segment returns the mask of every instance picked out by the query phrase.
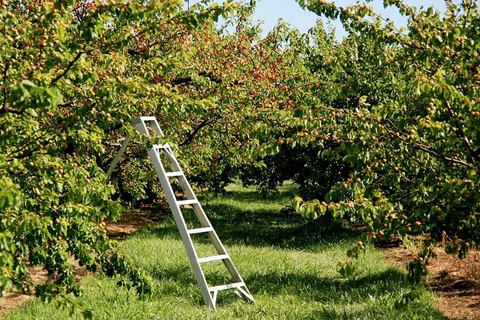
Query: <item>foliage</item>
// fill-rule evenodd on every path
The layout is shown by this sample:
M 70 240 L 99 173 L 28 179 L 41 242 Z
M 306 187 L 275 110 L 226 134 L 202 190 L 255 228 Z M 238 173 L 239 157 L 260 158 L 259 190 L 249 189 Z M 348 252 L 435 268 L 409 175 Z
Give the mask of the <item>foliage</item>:
M 298 2 L 316 13 L 332 18 L 340 18 L 350 35 L 327 57 L 310 56 L 316 75 L 321 82 L 325 75 L 322 70 L 337 70 L 336 82 L 329 84 L 331 97 L 322 102 L 321 111 L 316 117 L 299 117 L 295 123 L 308 121 L 305 128 L 310 134 L 296 143 L 309 144 L 313 136 L 318 146 L 333 140 L 340 144 L 339 148 L 325 151 L 333 157 L 340 157 L 351 166 L 350 179 L 335 185 L 325 199 L 327 205 L 319 208 L 333 211 L 338 218 L 346 215 L 365 222 L 368 229 L 365 239 L 388 239 L 395 236 L 403 237 L 409 233 L 428 233 L 432 236 L 424 245 L 417 259 L 407 266 L 415 284 L 424 272 L 424 264 L 433 254 L 430 248 L 445 235 L 454 239 L 446 248 L 447 252 L 465 256 L 470 244 L 478 244 L 480 231 L 479 200 L 480 135 L 479 126 L 479 30 L 480 12 L 476 3 L 466 0 L 459 5 L 446 2 L 447 10 L 443 16 L 432 8 L 422 9 L 408 6 L 401 1 L 384 1 L 385 6 L 394 5 L 409 19 L 407 32 L 398 31 L 392 22 L 385 22 L 368 6 L 362 3 L 344 8 L 338 7 L 333 3 L 320 1 Z M 350 252 L 355 257 L 360 246 Z
M 36 295 L 47 300 L 70 293 L 79 294 L 80 290 L 72 272 L 71 255 L 90 271 L 96 271 L 99 266 L 108 274 L 125 274 L 142 294 L 151 290 L 149 277 L 115 252 L 117 244 L 106 237 L 104 219 L 118 220 L 122 208 L 120 201 L 111 200 L 116 187 L 104 183 L 106 163 L 117 146 L 118 129 L 132 118 L 158 106 L 158 111 L 168 113 L 172 109 L 176 110 L 179 96 L 170 86 L 149 81 L 158 73 L 169 72 L 178 62 L 187 31 L 235 8 L 228 1 L 224 6 L 199 4 L 193 12 L 183 12 L 181 1 L 42 1 L 0 1 L 0 17 L 2 33 L 0 55 L 1 84 L 0 97 L 0 258 L 1 262 L 0 293 L 15 288 L 27 293 L 35 290 Z M 35 283 L 29 276 L 29 266 L 42 266 L 49 272 L 47 283 Z M 137 187 L 125 178 L 122 186 L 135 194 Z M 140 185 L 146 178 L 139 173 Z M 124 172 L 129 172 L 128 163 Z
M 276 153 L 261 158 L 251 164 L 247 164 L 239 170 L 238 175 L 245 186 L 255 185 L 260 192 L 264 195 L 277 189 L 277 187 L 286 181 L 291 180 L 299 186 L 299 195 L 306 199 L 323 199 L 333 186 L 338 182 L 343 181 L 348 177 L 349 167 L 339 160 L 334 160 L 321 156 L 323 150 L 315 146 L 298 146 L 292 147 L 288 144 L 282 144 Z M 332 144 L 331 148 L 335 148 Z

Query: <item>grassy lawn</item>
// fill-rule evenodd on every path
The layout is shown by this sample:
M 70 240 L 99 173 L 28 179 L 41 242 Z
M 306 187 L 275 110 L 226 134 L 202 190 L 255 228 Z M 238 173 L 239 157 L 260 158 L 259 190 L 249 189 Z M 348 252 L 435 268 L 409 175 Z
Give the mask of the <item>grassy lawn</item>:
M 323 225 L 318 221 L 308 221 L 300 217 L 281 213 L 281 208 L 290 204 L 295 188 L 291 186 L 282 187 L 279 193 L 264 199 L 252 189 L 243 189 L 237 186 L 231 186 L 232 194 L 218 197 L 206 196 L 200 198 L 206 212 L 252 294 L 256 300 L 255 304 L 245 303 L 230 291 L 220 291 L 217 303 L 218 310 L 214 312 L 205 307 L 191 270 L 187 257 L 172 217 L 170 215 L 163 221 L 132 234 L 122 245 L 122 250 L 150 274 L 155 281 L 157 293 L 147 300 L 142 300 L 137 297 L 134 290 L 116 286 L 119 279 L 110 279 L 100 275 L 82 279 L 86 294 L 76 299 L 93 311 L 94 319 L 443 319 L 442 315 L 434 307 L 435 296 L 424 289 L 420 289 L 420 298 L 407 309 L 395 310 L 394 303 L 402 293 L 409 290 L 402 282 L 404 272 L 382 258 L 382 253 L 371 246 L 359 261 L 357 274 L 351 278 L 341 278 L 336 270 L 337 262 L 346 258 L 346 250 L 359 240 L 351 233 L 337 224 Z M 7 315 L 5 319 L 71 319 L 67 310 L 57 309 L 53 304 L 45 305 L 38 301 L 31 301 L 24 306 Z M 207 278 L 215 282 L 222 281 L 223 268 L 214 264 L 207 272 Z M 208 241 L 198 239 L 197 244 L 199 251 L 207 252 L 210 248 Z

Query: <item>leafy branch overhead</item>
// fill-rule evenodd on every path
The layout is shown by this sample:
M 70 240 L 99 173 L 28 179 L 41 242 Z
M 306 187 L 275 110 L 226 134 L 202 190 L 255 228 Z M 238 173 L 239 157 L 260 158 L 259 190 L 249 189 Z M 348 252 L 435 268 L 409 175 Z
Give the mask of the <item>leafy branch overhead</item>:
M 71 255 L 89 270 L 103 269 L 108 275 L 123 274 L 138 288 L 139 293 L 147 294 L 152 290 L 148 276 L 116 252 L 116 242 L 107 239 L 104 219 L 117 220 L 123 210 L 114 185 L 104 185 L 106 164 L 115 150 L 118 137 L 125 133 L 125 124 L 133 117 L 146 112 L 147 103 L 151 114 L 156 112 L 155 105 L 170 104 L 180 96 L 166 84 L 158 85 L 150 81 L 153 72 L 175 68 L 181 47 L 188 34 L 222 15 L 231 14 L 236 6 L 229 0 L 222 6 L 207 3 L 187 12 L 182 9 L 183 1 L 22 1 L 0 1 L 0 27 L 2 31 L 0 57 L 1 85 L 0 96 L 0 214 L 1 258 L 0 289 L 2 293 L 15 289 L 25 292 L 33 292 L 47 300 L 70 293 L 79 294 L 81 288 L 76 284 L 69 258 Z M 47 283 L 35 283 L 30 277 L 28 269 L 31 265 L 44 267 L 50 275 Z

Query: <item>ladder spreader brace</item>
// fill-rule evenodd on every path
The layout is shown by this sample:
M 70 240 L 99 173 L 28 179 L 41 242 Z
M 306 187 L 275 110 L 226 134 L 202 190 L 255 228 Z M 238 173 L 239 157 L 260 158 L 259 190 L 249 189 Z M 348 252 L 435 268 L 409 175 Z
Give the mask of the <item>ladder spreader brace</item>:
M 211 308 L 216 310 L 216 300 L 218 292 L 224 290 L 233 289 L 236 294 L 246 301 L 256 302 L 246 286 L 242 278 L 236 269 L 231 259 L 201 206 L 177 161 L 168 143 L 164 144 L 159 140 L 158 144 L 154 145 L 149 151 L 149 155 L 168 202 L 185 248 L 192 268 L 203 298 L 206 304 Z M 202 268 L 200 264 L 221 260 L 231 276 L 232 283 L 217 286 L 209 287 Z M 192 241 L 191 234 L 207 233 L 211 242 L 216 250 L 217 255 L 206 257 L 198 257 Z M 131 121 L 135 128 L 141 133 L 150 136 L 150 130 L 154 131 L 159 137 L 164 135 L 155 117 L 147 116 L 135 118 Z M 193 209 L 198 220 L 201 226 L 200 228 L 188 229 L 181 209 L 187 206 Z M 128 133 L 120 149 L 111 164 L 107 173 L 107 180 L 108 180 L 132 137 Z M 176 179 L 187 199 L 178 201 L 169 179 Z M 162 163 L 161 156 L 161 152 L 164 155 L 168 163 Z M 166 169 L 170 169 L 167 173 Z

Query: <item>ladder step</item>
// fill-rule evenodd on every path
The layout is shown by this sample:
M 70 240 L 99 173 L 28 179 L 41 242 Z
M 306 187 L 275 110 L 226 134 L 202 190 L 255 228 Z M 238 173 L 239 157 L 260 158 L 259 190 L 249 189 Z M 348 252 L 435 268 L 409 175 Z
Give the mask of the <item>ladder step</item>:
M 160 149 L 169 149 L 170 147 L 168 143 L 164 143 L 166 144 L 160 144 L 154 145 L 155 148 Z
M 189 229 L 187 232 L 190 234 L 196 234 L 201 233 L 212 232 L 214 231 L 213 227 L 202 227 L 204 228 Z
M 198 200 L 194 199 L 189 199 L 191 200 L 181 200 L 177 201 L 177 205 L 180 206 L 182 206 L 194 204 L 198 204 Z
M 142 116 L 137 118 L 136 118 L 132 120 L 133 121 L 131 122 L 135 124 L 140 122 L 143 121 L 156 121 L 156 117 L 154 116 Z
M 199 264 L 200 263 L 213 261 L 229 259 L 229 258 L 228 254 L 224 254 L 220 255 L 208 257 L 200 258 L 198 260 Z
M 167 172 L 165 173 L 166 177 L 176 177 L 183 176 L 183 172 L 179 171 L 176 171 L 172 172 Z
M 213 292 L 223 290 L 231 289 L 236 288 L 245 287 L 245 284 L 242 282 L 237 282 L 239 283 L 234 283 L 223 285 L 215 286 L 213 287 L 209 287 L 208 291 Z

